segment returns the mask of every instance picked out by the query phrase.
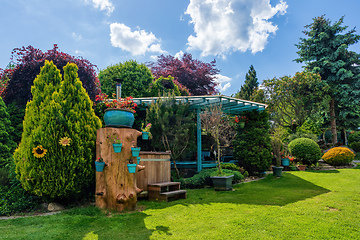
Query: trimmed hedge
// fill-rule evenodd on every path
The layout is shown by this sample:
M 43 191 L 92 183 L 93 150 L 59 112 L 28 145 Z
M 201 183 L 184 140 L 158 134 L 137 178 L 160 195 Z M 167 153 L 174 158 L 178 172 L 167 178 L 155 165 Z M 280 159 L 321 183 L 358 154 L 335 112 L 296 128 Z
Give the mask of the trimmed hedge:
M 317 143 L 314 141 L 308 138 L 299 138 L 294 140 L 289 143 L 288 148 L 291 154 L 303 163 L 307 165 L 316 164 L 321 157 L 321 150 Z
M 334 147 L 336 148 L 332 148 L 325 153 L 321 158 L 329 164 L 335 166 L 340 165 L 344 165 L 348 164 L 352 161 L 354 160 L 355 154 L 349 149 L 345 147 Z

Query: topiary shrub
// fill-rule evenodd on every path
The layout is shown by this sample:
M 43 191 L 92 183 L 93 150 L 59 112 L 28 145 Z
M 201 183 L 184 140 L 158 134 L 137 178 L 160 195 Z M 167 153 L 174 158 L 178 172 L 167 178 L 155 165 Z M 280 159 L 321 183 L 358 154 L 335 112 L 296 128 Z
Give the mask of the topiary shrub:
M 353 142 L 349 144 L 349 147 L 356 152 L 360 152 L 360 142 Z
M 321 150 L 317 143 L 315 141 L 308 138 L 299 138 L 290 142 L 288 146 L 290 153 L 304 164 L 309 165 L 317 163 L 321 156 Z
M 80 195 L 94 179 L 94 170 L 92 166 L 94 160 L 95 150 L 96 130 L 102 126 L 92 107 L 93 104 L 77 75 L 77 67 L 74 63 L 68 64 L 64 67 L 64 81 L 56 66 L 51 62 L 46 61 L 35 81 L 31 91 L 33 96 L 32 100 L 27 103 L 21 142 L 14 154 L 17 176 L 25 190 L 42 197 L 46 200 L 63 200 L 72 199 Z
M 348 164 L 352 161 L 354 160 L 355 154 L 349 149 L 345 147 L 336 147 L 329 149 L 321 158 L 329 164 L 335 166 L 340 165 L 344 165 Z

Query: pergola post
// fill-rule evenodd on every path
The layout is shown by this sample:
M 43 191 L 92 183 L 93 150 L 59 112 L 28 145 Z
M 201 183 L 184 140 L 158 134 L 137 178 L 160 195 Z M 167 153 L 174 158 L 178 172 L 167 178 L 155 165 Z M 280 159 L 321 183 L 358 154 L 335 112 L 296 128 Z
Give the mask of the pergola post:
M 200 172 L 202 168 L 202 161 L 201 156 L 202 148 L 201 150 L 202 145 L 201 138 L 201 117 L 200 115 L 201 111 L 200 107 L 198 107 L 196 108 L 197 116 L 197 171 Z

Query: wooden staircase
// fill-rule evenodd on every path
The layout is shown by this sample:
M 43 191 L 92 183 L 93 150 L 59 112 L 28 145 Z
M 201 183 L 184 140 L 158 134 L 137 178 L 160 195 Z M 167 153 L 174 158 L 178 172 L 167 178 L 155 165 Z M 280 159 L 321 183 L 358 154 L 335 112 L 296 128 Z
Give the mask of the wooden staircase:
M 150 184 L 148 186 L 148 196 L 150 201 L 165 201 L 167 202 L 171 200 L 184 199 L 186 199 L 186 195 L 187 191 L 185 190 L 180 190 L 180 182 L 164 182 L 160 183 L 156 183 Z

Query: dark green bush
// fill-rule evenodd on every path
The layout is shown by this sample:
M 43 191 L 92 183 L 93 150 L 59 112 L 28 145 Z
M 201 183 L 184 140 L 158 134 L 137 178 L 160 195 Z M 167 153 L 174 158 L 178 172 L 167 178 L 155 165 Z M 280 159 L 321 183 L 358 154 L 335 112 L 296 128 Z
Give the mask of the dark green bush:
M 179 180 L 181 183 L 182 188 L 188 188 L 193 189 L 202 188 L 206 186 L 213 186 L 211 176 L 215 174 L 218 170 L 217 168 L 213 168 L 209 169 L 205 169 L 200 172 L 197 174 L 190 178 L 182 179 Z M 244 176 L 238 171 L 234 171 L 226 169 L 222 169 L 223 173 L 231 175 L 234 174 L 233 183 L 239 182 L 244 179 Z
M 303 163 L 303 164 L 308 165 L 314 164 L 318 162 L 318 161 L 321 157 L 321 150 L 317 143 L 314 141 L 308 138 L 298 138 L 289 143 L 288 148 L 293 157 L 297 157 L 295 158 Z
M 360 142 L 360 131 L 356 132 L 355 132 L 349 135 L 348 142 L 350 144 L 354 142 Z
M 9 184 L 9 170 L 5 168 L 0 168 L 0 186 L 8 186 Z
M 235 139 L 233 143 L 234 147 L 234 157 L 240 160 L 240 166 L 243 166 L 250 174 L 254 174 L 268 169 L 272 161 L 270 138 L 269 129 L 270 129 L 268 112 L 266 111 L 256 112 L 258 111 L 252 111 L 245 114 L 248 120 L 245 125 L 245 128 L 240 128 L 237 124 L 237 134 Z
M 356 152 L 360 152 L 360 142 L 353 142 L 349 144 L 349 147 Z

